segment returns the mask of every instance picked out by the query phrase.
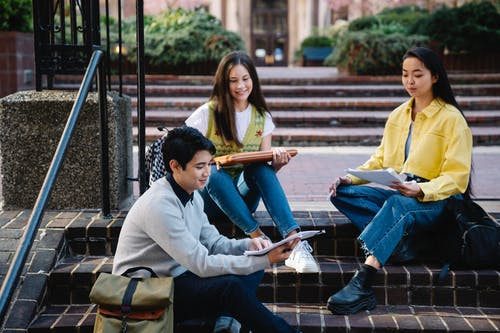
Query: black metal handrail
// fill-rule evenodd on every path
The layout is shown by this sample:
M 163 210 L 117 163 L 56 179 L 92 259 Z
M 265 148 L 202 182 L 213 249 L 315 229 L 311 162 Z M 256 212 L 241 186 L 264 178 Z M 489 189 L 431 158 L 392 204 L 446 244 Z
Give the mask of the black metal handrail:
M 145 125 L 146 121 L 145 114 L 145 74 L 144 41 L 144 0 L 137 0 L 136 5 L 136 30 L 137 52 L 137 104 L 138 126 L 138 146 L 139 150 L 138 163 L 138 174 L 140 194 L 143 194 L 147 188 L 147 182 L 145 170 Z
M 14 291 L 32 245 L 36 235 L 55 181 L 66 154 L 67 149 L 79 116 L 87 97 L 88 93 L 92 87 L 92 81 L 97 71 L 97 78 L 99 90 L 99 105 L 101 112 L 101 126 L 107 118 L 105 88 L 105 74 L 101 64 L 103 53 L 101 50 L 94 50 L 81 84 L 75 103 L 74 103 L 55 153 L 25 230 L 19 244 L 8 271 L 4 279 L 0 292 L 0 318 L 4 318 L 8 308 L 11 297 Z M 104 194 L 109 186 L 107 135 L 107 123 L 105 123 L 104 130 L 101 128 L 101 153 L 102 165 L 101 163 L 102 179 L 102 190 Z M 103 204 L 103 215 L 109 215 L 109 196 L 102 195 Z

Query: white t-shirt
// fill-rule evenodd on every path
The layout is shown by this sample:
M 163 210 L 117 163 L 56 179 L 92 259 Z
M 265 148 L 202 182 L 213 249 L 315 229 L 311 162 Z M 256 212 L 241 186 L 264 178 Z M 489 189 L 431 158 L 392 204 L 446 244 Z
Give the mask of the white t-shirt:
M 206 135 L 208 128 L 209 114 L 209 110 L 208 103 L 205 103 L 197 109 L 186 119 L 185 124 L 188 126 L 198 129 L 202 134 Z M 236 127 L 239 141 L 242 142 L 248 128 L 250 124 L 251 118 L 251 112 L 252 106 L 250 103 L 247 108 L 240 112 L 235 112 Z M 272 120 L 270 113 L 266 111 L 265 116 L 265 120 L 263 132 L 262 136 L 264 137 L 272 133 L 275 128 L 275 126 Z

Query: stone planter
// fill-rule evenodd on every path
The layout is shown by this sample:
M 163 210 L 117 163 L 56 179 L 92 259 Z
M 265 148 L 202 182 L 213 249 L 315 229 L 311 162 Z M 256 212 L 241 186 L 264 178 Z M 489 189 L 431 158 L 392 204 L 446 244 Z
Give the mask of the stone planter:
M 304 47 L 302 55 L 303 62 L 303 66 L 323 66 L 323 62 L 333 51 L 333 47 Z
M 29 90 L 34 88 L 34 42 L 32 33 L 26 33 L 11 31 L 0 31 L 0 98 L 12 93 L 23 90 Z

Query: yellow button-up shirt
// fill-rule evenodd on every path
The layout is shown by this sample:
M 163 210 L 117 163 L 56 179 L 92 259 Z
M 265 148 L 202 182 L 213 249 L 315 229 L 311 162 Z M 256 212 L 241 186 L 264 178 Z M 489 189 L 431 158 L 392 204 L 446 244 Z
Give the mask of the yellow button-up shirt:
M 368 161 L 357 169 L 362 170 L 373 170 L 385 168 L 392 168 L 399 173 L 403 172 L 416 175 L 431 181 L 419 184 L 424 196 L 421 201 L 435 201 L 447 198 L 455 194 L 464 193 L 468 185 L 471 167 L 472 151 L 472 134 L 464 118 L 458 109 L 437 97 L 423 110 L 416 115 L 414 123 L 408 157 L 405 162 L 405 146 L 408 136 L 411 122 L 413 99 L 411 99 L 394 110 L 390 115 L 386 123 L 381 143 Z M 362 184 L 364 181 L 349 174 L 354 184 Z

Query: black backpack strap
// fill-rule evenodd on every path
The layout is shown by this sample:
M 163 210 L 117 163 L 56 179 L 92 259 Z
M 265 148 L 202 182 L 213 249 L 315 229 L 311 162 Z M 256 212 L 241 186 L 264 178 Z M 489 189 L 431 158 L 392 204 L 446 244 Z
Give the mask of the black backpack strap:
M 148 271 L 151 275 L 151 277 L 157 278 L 158 276 L 150 267 L 142 266 L 136 266 L 138 267 L 133 267 L 128 269 L 123 273 L 120 275 L 128 277 L 129 274 L 140 270 L 144 270 Z
M 137 278 L 132 278 L 129 282 L 125 291 L 124 295 L 122 299 L 122 303 L 120 309 L 122 316 L 122 318 L 121 333 L 126 333 L 127 331 L 128 324 L 127 323 L 127 319 L 128 315 L 132 312 L 132 307 L 131 305 L 133 297 L 139 281 L 141 280 Z

